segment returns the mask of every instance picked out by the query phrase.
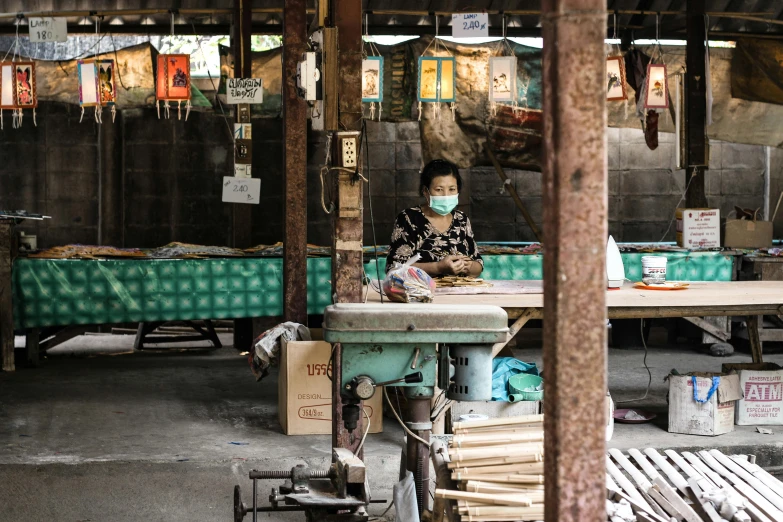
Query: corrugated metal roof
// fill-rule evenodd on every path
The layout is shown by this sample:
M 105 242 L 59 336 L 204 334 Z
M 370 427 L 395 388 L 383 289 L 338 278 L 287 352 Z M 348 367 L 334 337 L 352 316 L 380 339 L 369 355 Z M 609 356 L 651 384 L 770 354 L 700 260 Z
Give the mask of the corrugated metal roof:
M 114 23 L 113 32 L 164 33 L 169 31 L 171 9 L 180 11 L 175 17 L 178 33 L 191 32 L 191 22 L 197 32 L 211 33 L 224 32 L 231 22 L 233 0 L 0 0 L 0 12 L 7 13 L 38 11 L 126 11 L 104 18 L 103 23 Z M 539 20 L 540 0 L 363 0 L 363 6 L 368 15 L 371 34 L 433 34 L 435 13 L 439 13 L 440 34 L 450 35 L 448 12 L 463 11 L 489 11 L 491 33 L 500 35 L 504 18 L 510 35 L 533 36 L 540 34 Z M 710 31 L 715 38 L 732 39 L 742 35 L 783 38 L 783 0 L 706 0 Z M 618 33 L 636 38 L 650 38 L 655 36 L 657 19 L 659 23 L 661 38 L 684 38 L 686 0 L 607 0 L 607 10 L 617 12 Z M 254 33 L 279 33 L 283 0 L 253 2 Z M 69 32 L 90 32 L 91 24 L 77 25 L 85 19 L 83 15 L 69 17 Z M 0 18 L 0 32 L 13 31 L 14 17 Z M 161 12 L 134 14 L 130 12 L 155 9 Z M 609 16 L 610 27 L 614 19 Z

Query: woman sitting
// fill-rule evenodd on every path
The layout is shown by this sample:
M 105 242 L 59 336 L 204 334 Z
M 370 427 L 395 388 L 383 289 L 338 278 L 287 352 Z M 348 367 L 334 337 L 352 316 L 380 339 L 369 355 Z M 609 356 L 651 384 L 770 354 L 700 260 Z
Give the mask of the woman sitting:
M 483 261 L 478 251 L 469 220 L 463 212 L 455 210 L 462 185 L 462 180 L 457 167 L 451 162 L 444 160 L 434 160 L 427 164 L 421 172 L 419 193 L 427 199 L 425 204 L 405 210 L 398 215 L 391 237 L 389 253 L 387 259 L 387 271 L 391 269 L 395 263 L 404 263 L 417 253 L 421 256 L 415 265 L 434 277 L 452 275 L 476 277 L 480 275 L 483 269 Z

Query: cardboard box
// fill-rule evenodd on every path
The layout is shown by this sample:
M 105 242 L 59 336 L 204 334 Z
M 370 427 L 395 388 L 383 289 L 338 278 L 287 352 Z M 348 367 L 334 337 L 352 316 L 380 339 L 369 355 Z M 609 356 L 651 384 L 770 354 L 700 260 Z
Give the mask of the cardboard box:
M 680 247 L 697 249 L 700 248 L 713 248 L 720 247 L 720 213 L 719 209 L 683 209 L 681 208 L 676 210 L 677 231 L 676 236 L 677 243 Z
M 736 364 L 723 364 L 723 373 L 736 373 L 739 377 L 740 388 L 743 392 L 744 398 L 736 402 L 735 421 L 737 425 L 783 425 L 783 370 L 779 365 L 772 363 L 740 363 Z
M 327 375 L 327 371 L 331 355 L 331 344 L 323 341 L 283 341 L 280 352 L 280 369 L 278 385 L 278 411 L 279 421 L 286 435 L 330 434 L 332 431 L 332 395 L 331 391 L 332 383 Z M 373 397 L 364 403 L 364 407 L 371 421 L 370 433 L 378 433 L 383 431 L 382 408 L 382 389 L 377 389 Z M 362 417 L 363 422 L 367 421 Z
M 724 239 L 723 242 L 724 246 L 734 248 L 758 248 L 771 247 L 773 244 L 773 223 L 769 221 L 756 221 L 744 219 L 726 219 Z
M 735 402 L 742 398 L 742 394 L 739 383 L 739 377 L 735 374 L 730 375 L 715 373 L 694 373 L 686 375 L 669 375 L 669 421 L 668 432 L 673 433 L 713 436 L 719 435 L 733 431 L 735 418 Z M 716 391 L 703 403 L 698 402 L 694 399 L 693 376 L 696 376 L 697 396 L 701 399 L 706 398 L 712 385 L 712 377 L 719 377 L 720 381 Z

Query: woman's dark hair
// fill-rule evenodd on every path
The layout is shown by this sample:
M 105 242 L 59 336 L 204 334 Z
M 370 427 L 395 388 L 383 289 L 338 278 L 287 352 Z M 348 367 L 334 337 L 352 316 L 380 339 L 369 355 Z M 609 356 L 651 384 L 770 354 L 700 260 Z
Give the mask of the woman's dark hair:
M 429 189 L 429 187 L 435 177 L 452 175 L 451 176 L 455 177 L 459 191 L 461 192 L 462 186 L 462 180 L 457 166 L 449 161 L 441 159 L 437 159 L 429 162 L 422 170 L 420 176 L 420 185 L 419 192 L 423 197 L 425 188 Z

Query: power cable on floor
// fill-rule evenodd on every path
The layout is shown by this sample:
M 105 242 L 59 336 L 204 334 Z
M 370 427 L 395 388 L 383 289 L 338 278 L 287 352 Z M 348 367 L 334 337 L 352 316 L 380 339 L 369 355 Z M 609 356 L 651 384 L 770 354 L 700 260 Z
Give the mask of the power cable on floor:
M 647 398 L 650 390 L 651 385 L 652 377 L 650 369 L 647 364 L 647 360 L 648 350 L 647 344 L 645 340 L 644 329 L 644 318 L 640 322 L 640 328 L 641 338 L 644 348 L 644 359 L 643 357 L 644 366 L 648 374 L 648 382 L 646 390 L 644 395 L 639 398 L 622 401 L 616 401 L 615 404 L 623 404 L 642 401 Z

